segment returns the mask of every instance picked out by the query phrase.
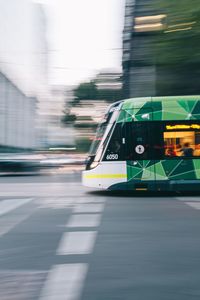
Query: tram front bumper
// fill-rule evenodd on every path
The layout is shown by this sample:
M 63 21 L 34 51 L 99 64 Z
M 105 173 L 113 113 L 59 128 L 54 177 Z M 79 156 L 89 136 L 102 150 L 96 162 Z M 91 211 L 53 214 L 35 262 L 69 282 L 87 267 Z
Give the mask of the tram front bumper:
M 96 168 L 89 170 L 87 170 L 82 172 L 82 183 L 84 186 L 97 188 L 106 189 L 115 184 L 120 183 L 127 182 L 127 180 L 126 163 L 124 162 L 115 163 L 111 162 L 107 162 L 103 163 L 100 163 Z

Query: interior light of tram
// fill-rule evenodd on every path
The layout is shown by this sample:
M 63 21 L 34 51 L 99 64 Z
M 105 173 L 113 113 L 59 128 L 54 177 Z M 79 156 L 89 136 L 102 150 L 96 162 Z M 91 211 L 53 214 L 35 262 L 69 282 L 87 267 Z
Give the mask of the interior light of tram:
M 169 130 L 185 129 L 200 129 L 200 125 L 196 124 L 188 124 L 190 125 L 182 124 L 177 124 L 175 125 L 166 125 L 166 129 Z

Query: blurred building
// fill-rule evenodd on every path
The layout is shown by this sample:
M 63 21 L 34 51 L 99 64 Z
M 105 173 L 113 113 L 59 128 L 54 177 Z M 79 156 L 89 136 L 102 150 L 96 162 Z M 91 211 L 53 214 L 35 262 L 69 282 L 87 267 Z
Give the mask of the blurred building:
M 71 107 L 70 111 L 70 115 L 75 117 L 74 124 L 74 130 L 75 144 L 78 151 L 83 152 L 87 152 L 93 139 L 95 136 L 95 134 L 97 126 L 102 119 L 104 115 L 105 111 L 108 106 L 109 105 L 107 101 L 103 100 L 89 99 L 90 100 L 84 99 L 86 100 L 81 100 Z
M 2 73 L 0 73 L 0 151 L 10 148 L 17 150 L 18 149 L 31 149 L 36 147 L 36 108 L 37 102 L 36 98 L 27 96 L 11 81 Z
M 127 98 L 132 97 L 156 95 L 156 69 L 155 58 L 152 43 L 154 36 L 164 29 L 164 21 L 166 16 L 155 9 L 155 0 L 126 0 L 123 39 L 123 80 L 124 96 Z
M 68 123 L 65 127 L 62 120 L 65 114 L 69 109 L 71 103 L 74 97 L 72 88 L 61 85 L 55 85 L 51 87 L 51 97 L 48 102 L 48 108 L 47 110 L 49 115 L 48 116 L 49 123 L 48 124 L 48 142 L 49 146 L 73 146 L 75 143 L 75 133 L 73 123 Z
M 87 100 L 80 100 L 78 104 L 71 108 L 70 112 L 71 114 L 76 116 L 76 120 L 75 123 L 76 125 L 81 127 L 82 124 L 83 126 L 87 125 L 91 128 L 95 126 L 96 127 L 99 122 L 100 122 L 108 104 L 109 103 L 104 100 L 93 100 L 95 101 Z M 89 133 L 88 128 L 87 130 L 88 135 Z
M 48 101 L 49 97 L 48 80 L 48 63 L 46 33 L 46 19 L 41 5 L 32 2 L 28 0 L 0 0 L 0 36 L 1 40 L 0 47 L 0 70 L 1 74 L 0 81 L 0 103 L 1 123 L 0 134 L 1 138 L 0 142 L 1 146 L 28 148 L 39 147 L 47 137 L 45 127 L 48 122 L 44 117 L 43 112 L 46 109 L 44 104 Z
M 122 98 L 122 73 L 117 70 L 109 69 L 104 69 L 95 76 L 90 82 L 81 83 L 74 91 L 75 95 L 75 100 L 73 104 L 68 113 L 68 119 L 69 121 L 73 120 L 74 124 L 76 141 L 76 145 L 79 150 L 84 151 L 88 151 L 90 145 L 95 135 L 96 129 L 99 123 L 102 119 L 108 106 L 112 103 Z
M 116 70 L 106 69 L 97 74 L 96 78 L 95 79 L 95 83 L 98 90 L 121 90 L 122 88 L 122 74 L 121 72 Z
M 123 92 L 125 98 L 136 97 L 167 95 L 194 95 L 199 94 L 200 44 L 200 28 L 199 23 L 200 3 L 194 0 L 188 1 L 140 0 L 126 0 L 125 11 L 123 37 Z

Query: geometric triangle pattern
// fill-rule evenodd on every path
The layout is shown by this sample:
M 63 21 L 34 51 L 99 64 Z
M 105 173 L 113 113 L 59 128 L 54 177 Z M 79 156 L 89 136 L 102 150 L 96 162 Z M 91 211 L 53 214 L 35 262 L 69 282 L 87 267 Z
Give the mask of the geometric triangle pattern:
M 154 161 L 150 160 L 140 160 L 138 161 L 127 161 L 127 177 L 128 181 L 131 180 L 155 180 L 154 165 Z
M 123 102 L 122 107 L 117 120 L 117 123 L 126 122 L 148 121 L 153 120 L 153 121 L 190 120 L 200 120 L 200 96 L 172 96 L 168 97 L 152 97 L 128 99 Z M 152 161 L 140 160 L 135 162 L 127 161 L 127 180 L 130 181 L 135 179 L 146 180 L 177 180 L 181 179 L 190 180 L 200 179 L 200 159 L 190 159 L 186 160 L 174 159 L 172 160 L 156 160 Z
M 125 100 L 123 104 L 118 118 L 117 123 L 125 122 L 140 121 L 155 120 L 153 121 L 170 120 L 200 120 L 200 96 L 183 96 L 179 97 L 175 96 L 173 97 L 158 97 L 138 98 Z
M 139 180 L 167 180 L 179 180 L 183 179 L 188 180 L 193 180 L 200 179 L 200 160 L 195 159 L 187 160 L 182 160 L 178 159 L 174 160 L 149 161 L 145 160 L 134 161 L 135 167 L 132 161 L 127 161 L 127 181 L 131 181 L 136 179 Z

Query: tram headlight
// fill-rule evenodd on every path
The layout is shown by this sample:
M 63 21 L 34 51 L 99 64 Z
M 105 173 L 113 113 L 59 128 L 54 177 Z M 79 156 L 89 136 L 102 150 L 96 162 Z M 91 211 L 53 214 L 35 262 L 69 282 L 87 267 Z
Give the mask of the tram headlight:
M 90 168 L 91 169 L 93 169 L 97 167 L 99 163 L 98 161 L 95 161 L 91 163 Z

